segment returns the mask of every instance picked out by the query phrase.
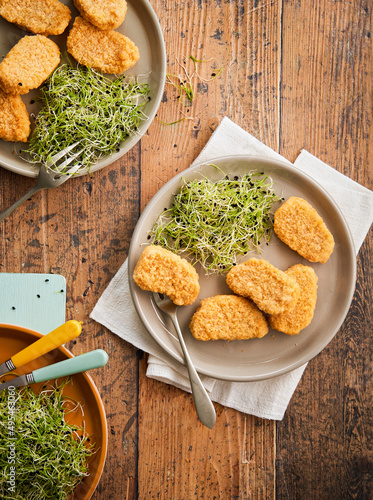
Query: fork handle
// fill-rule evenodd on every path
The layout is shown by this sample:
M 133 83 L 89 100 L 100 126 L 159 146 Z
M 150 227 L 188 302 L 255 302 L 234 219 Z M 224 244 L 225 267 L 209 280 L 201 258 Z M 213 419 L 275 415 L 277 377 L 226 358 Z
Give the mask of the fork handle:
M 7 209 L 0 214 L 0 222 L 2 221 L 24 202 L 34 194 L 41 189 L 41 188 L 36 185 L 35 185 L 26 193 L 18 200 L 14 203 Z
M 208 428 L 212 429 L 216 420 L 216 413 L 212 402 L 205 388 L 202 383 L 200 378 L 193 364 L 187 349 L 185 343 L 178 321 L 171 317 L 172 320 L 178 335 L 179 341 L 183 352 L 186 365 L 188 370 L 192 393 L 196 411 L 201 422 Z

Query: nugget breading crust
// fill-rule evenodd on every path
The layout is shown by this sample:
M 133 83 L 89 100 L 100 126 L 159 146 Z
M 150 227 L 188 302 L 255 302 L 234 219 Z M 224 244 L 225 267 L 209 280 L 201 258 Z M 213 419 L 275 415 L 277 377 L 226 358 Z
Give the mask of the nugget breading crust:
M 295 279 L 287 275 L 263 259 L 252 258 L 245 262 L 232 268 L 228 273 L 226 278 L 226 282 L 233 292 L 244 297 L 251 298 L 262 311 L 268 314 L 278 314 L 289 308 L 294 304 L 298 297 L 300 292 L 300 288 Z
M 42 35 L 35 35 L 33 36 L 25 36 L 12 48 L 0 65 L 0 87 L 7 93 L 11 93 L 26 94 L 31 89 L 38 88 L 48 77 L 58 65 L 60 61 L 60 51 L 57 45 L 46 37 Z
M 21 98 L 20 95 L 15 95 L 7 94 L 0 90 L 0 138 L 6 141 L 17 141 L 26 142 L 30 132 L 30 119 L 26 107 Z
M 301 198 L 295 197 L 291 197 L 278 208 L 274 215 L 274 231 L 279 238 L 293 250 L 297 252 L 303 257 L 312 262 L 316 262 L 325 263 L 328 259 L 333 251 L 334 247 L 334 239 L 321 217 L 317 212 L 308 202 Z
M 92 24 L 102 30 L 109 30 L 114 29 L 120 26 L 124 20 L 127 10 L 127 4 L 125 0 L 74 0 L 74 4 L 79 11 L 82 17 L 84 18 Z
M 239 340 L 255 338 L 260 338 L 268 333 L 268 325 L 266 319 L 253 302 L 247 299 L 233 295 L 219 295 L 201 301 L 201 305 L 194 314 L 190 322 L 190 329 L 193 335 L 196 339 L 205 341 L 222 339 L 225 340 Z
M 176 305 L 188 305 L 194 302 L 200 290 L 198 274 L 192 265 L 186 260 L 170 251 L 155 245 L 150 245 L 145 248 L 138 261 L 133 273 L 133 278 L 135 282 L 141 289 L 166 294 Z
M 70 9 L 58 0 L 0 0 L 0 15 L 4 17 L 9 22 L 13 23 L 26 30 L 36 34 L 49 35 L 58 35 L 64 32 L 70 21 L 71 15 Z
M 134 65 L 139 58 L 139 51 L 135 44 L 127 37 L 115 31 L 103 31 L 97 28 L 81 17 L 77 17 L 75 21 L 72 29 L 69 34 L 67 41 L 67 48 L 69 53 L 81 64 L 102 72 L 110 74 L 117 74 L 122 73 Z
M 311 322 L 313 317 L 316 304 L 317 294 L 317 286 L 318 278 L 315 272 L 311 267 L 298 264 L 289 268 L 285 273 L 295 279 L 299 285 L 301 291 L 298 299 L 295 305 L 290 309 L 278 315 L 270 315 L 268 319 L 272 328 L 290 335 L 299 334 L 300 331 L 308 326 Z

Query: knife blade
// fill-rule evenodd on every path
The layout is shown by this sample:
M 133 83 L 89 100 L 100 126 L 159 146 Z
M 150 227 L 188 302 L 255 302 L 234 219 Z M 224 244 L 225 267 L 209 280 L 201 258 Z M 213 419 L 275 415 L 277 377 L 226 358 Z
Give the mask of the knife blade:
M 0 365 L 0 376 L 13 370 L 33 360 L 71 340 L 79 336 L 82 330 L 81 323 L 74 320 L 70 320 L 36 341 L 10 358 Z
M 11 387 L 19 387 L 71 375 L 104 366 L 108 361 L 108 355 L 103 349 L 97 349 L 51 365 L 46 366 L 15 378 L 9 381 L 0 384 L 0 392 Z
M 15 387 L 21 387 L 27 385 L 28 385 L 28 381 L 27 376 L 31 374 L 25 374 L 8 381 L 1 384 L 0 385 L 0 392 L 6 389 L 12 388 Z

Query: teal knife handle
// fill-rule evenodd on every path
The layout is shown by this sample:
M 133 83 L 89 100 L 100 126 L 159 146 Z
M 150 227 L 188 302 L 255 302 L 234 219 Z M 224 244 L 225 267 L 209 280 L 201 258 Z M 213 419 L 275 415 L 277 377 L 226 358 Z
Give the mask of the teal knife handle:
M 53 379 L 71 375 L 92 369 L 104 366 L 108 360 L 108 355 L 103 349 L 98 349 L 45 367 L 36 370 L 32 372 L 35 383 L 42 382 Z

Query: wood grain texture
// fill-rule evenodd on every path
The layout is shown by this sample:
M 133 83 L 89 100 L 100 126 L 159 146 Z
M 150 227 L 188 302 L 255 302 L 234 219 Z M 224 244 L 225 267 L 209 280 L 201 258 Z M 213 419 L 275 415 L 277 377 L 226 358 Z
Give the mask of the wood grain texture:
M 140 380 L 139 451 L 139 499 L 172 498 L 207 498 L 211 499 L 240 498 L 274 498 L 274 467 L 273 422 L 255 418 L 216 404 L 217 421 L 212 431 L 202 425 L 195 414 L 192 397 L 173 387 L 141 376 Z M 142 363 L 143 375 L 145 375 L 145 363 Z
M 322 499 L 371 498 L 373 493 L 372 401 L 372 346 L 371 335 L 373 320 L 371 307 L 372 235 L 371 231 L 359 254 L 357 286 L 351 309 L 343 326 L 329 346 L 309 364 L 282 422 L 277 424 L 276 495 L 277 499 L 309 498 Z M 282 42 L 280 152 L 291 160 L 295 159 L 300 149 L 304 148 L 349 177 L 372 189 L 372 105 L 373 83 L 371 34 L 372 6 L 365 2 L 319 2 L 315 3 L 290 1 L 284 4 L 283 11 Z M 300 126 L 292 126 L 296 121 Z
M 66 345 L 75 355 L 97 348 L 103 348 L 109 353 L 109 364 L 102 369 L 94 371 L 92 375 L 101 394 L 107 412 L 109 440 L 108 457 L 104 474 L 95 494 L 99 498 L 135 498 L 137 490 L 138 427 L 137 422 L 138 380 L 138 354 L 135 348 L 88 318 L 98 299 L 126 257 L 132 232 L 139 215 L 139 145 L 116 164 L 98 172 L 94 176 L 72 179 L 57 189 L 38 193 L 4 221 L 0 228 L 2 252 L 1 272 L 49 272 L 62 275 L 66 278 L 67 286 L 66 318 L 83 321 L 83 331 L 79 338 Z M 7 207 L 35 182 L 0 169 L 0 183 L 10 188 L 1 192 L 1 206 Z M 118 471 L 122 471 L 118 481 Z
M 146 377 L 146 356 L 89 318 L 90 312 L 127 255 L 133 229 L 142 210 L 161 186 L 193 162 L 225 115 L 292 162 L 303 148 L 372 190 L 372 12 L 372 4 L 364 0 L 349 1 L 273 0 L 208 0 L 188 1 L 151 0 L 165 35 L 169 73 L 179 73 L 184 59 L 189 72 L 194 70 L 189 55 L 210 61 L 197 65 L 201 76 L 207 80 L 222 67 L 221 75 L 212 81 L 196 80 L 194 101 L 185 107 L 178 100 L 179 92 L 167 84 L 158 115 L 140 142 L 120 160 L 88 177 L 73 179 L 57 189 L 36 194 L 0 225 L 0 272 L 50 272 L 64 275 L 67 282 L 67 319 L 83 320 L 83 334 L 68 346 L 75 355 L 100 346 L 109 352 L 110 364 L 93 374 L 107 409 L 109 448 L 106 466 L 93 500 L 171 499 L 188 500 L 193 498 L 214 499 L 367 499 L 373 497 L 372 402 L 372 311 L 371 306 L 373 233 L 365 240 L 358 258 L 357 285 L 352 307 L 340 332 L 321 354 L 309 363 L 282 422 L 262 420 L 216 404 L 217 424 L 213 430 L 205 429 L 197 419 L 190 394 Z M 8 207 L 35 182 L 0 168 L 0 208 Z M 189 119 L 172 126 L 162 124 L 184 117 Z
M 192 104 L 184 108 L 177 99 L 180 94 L 171 86 L 166 86 L 163 101 L 157 116 L 163 121 L 170 122 L 186 116 L 191 118 L 171 127 L 155 121 L 142 141 L 141 209 L 157 191 L 178 172 L 187 168 L 196 158 L 222 118 L 227 115 L 244 127 L 249 127 L 273 148 L 278 147 L 278 103 L 277 99 L 279 58 L 277 24 L 279 11 L 275 1 L 249 14 L 245 5 L 234 2 L 209 2 L 152 2 L 161 22 L 165 35 L 168 54 L 168 71 L 173 74 L 182 73 L 181 63 L 187 67 L 188 75 L 193 73 L 193 65 L 187 56 L 192 55 L 199 60 L 213 60 L 197 66 L 202 77 L 207 79 L 222 66 L 222 73 L 211 82 L 195 80 L 196 92 Z M 214 498 L 218 499 L 235 498 L 274 498 L 274 454 L 275 426 L 273 422 L 245 416 L 230 409 L 218 408 L 217 423 L 212 431 L 204 428 L 197 419 L 190 395 L 140 376 L 139 421 L 139 498 Z M 142 439 L 149 434 L 153 438 L 150 443 Z

